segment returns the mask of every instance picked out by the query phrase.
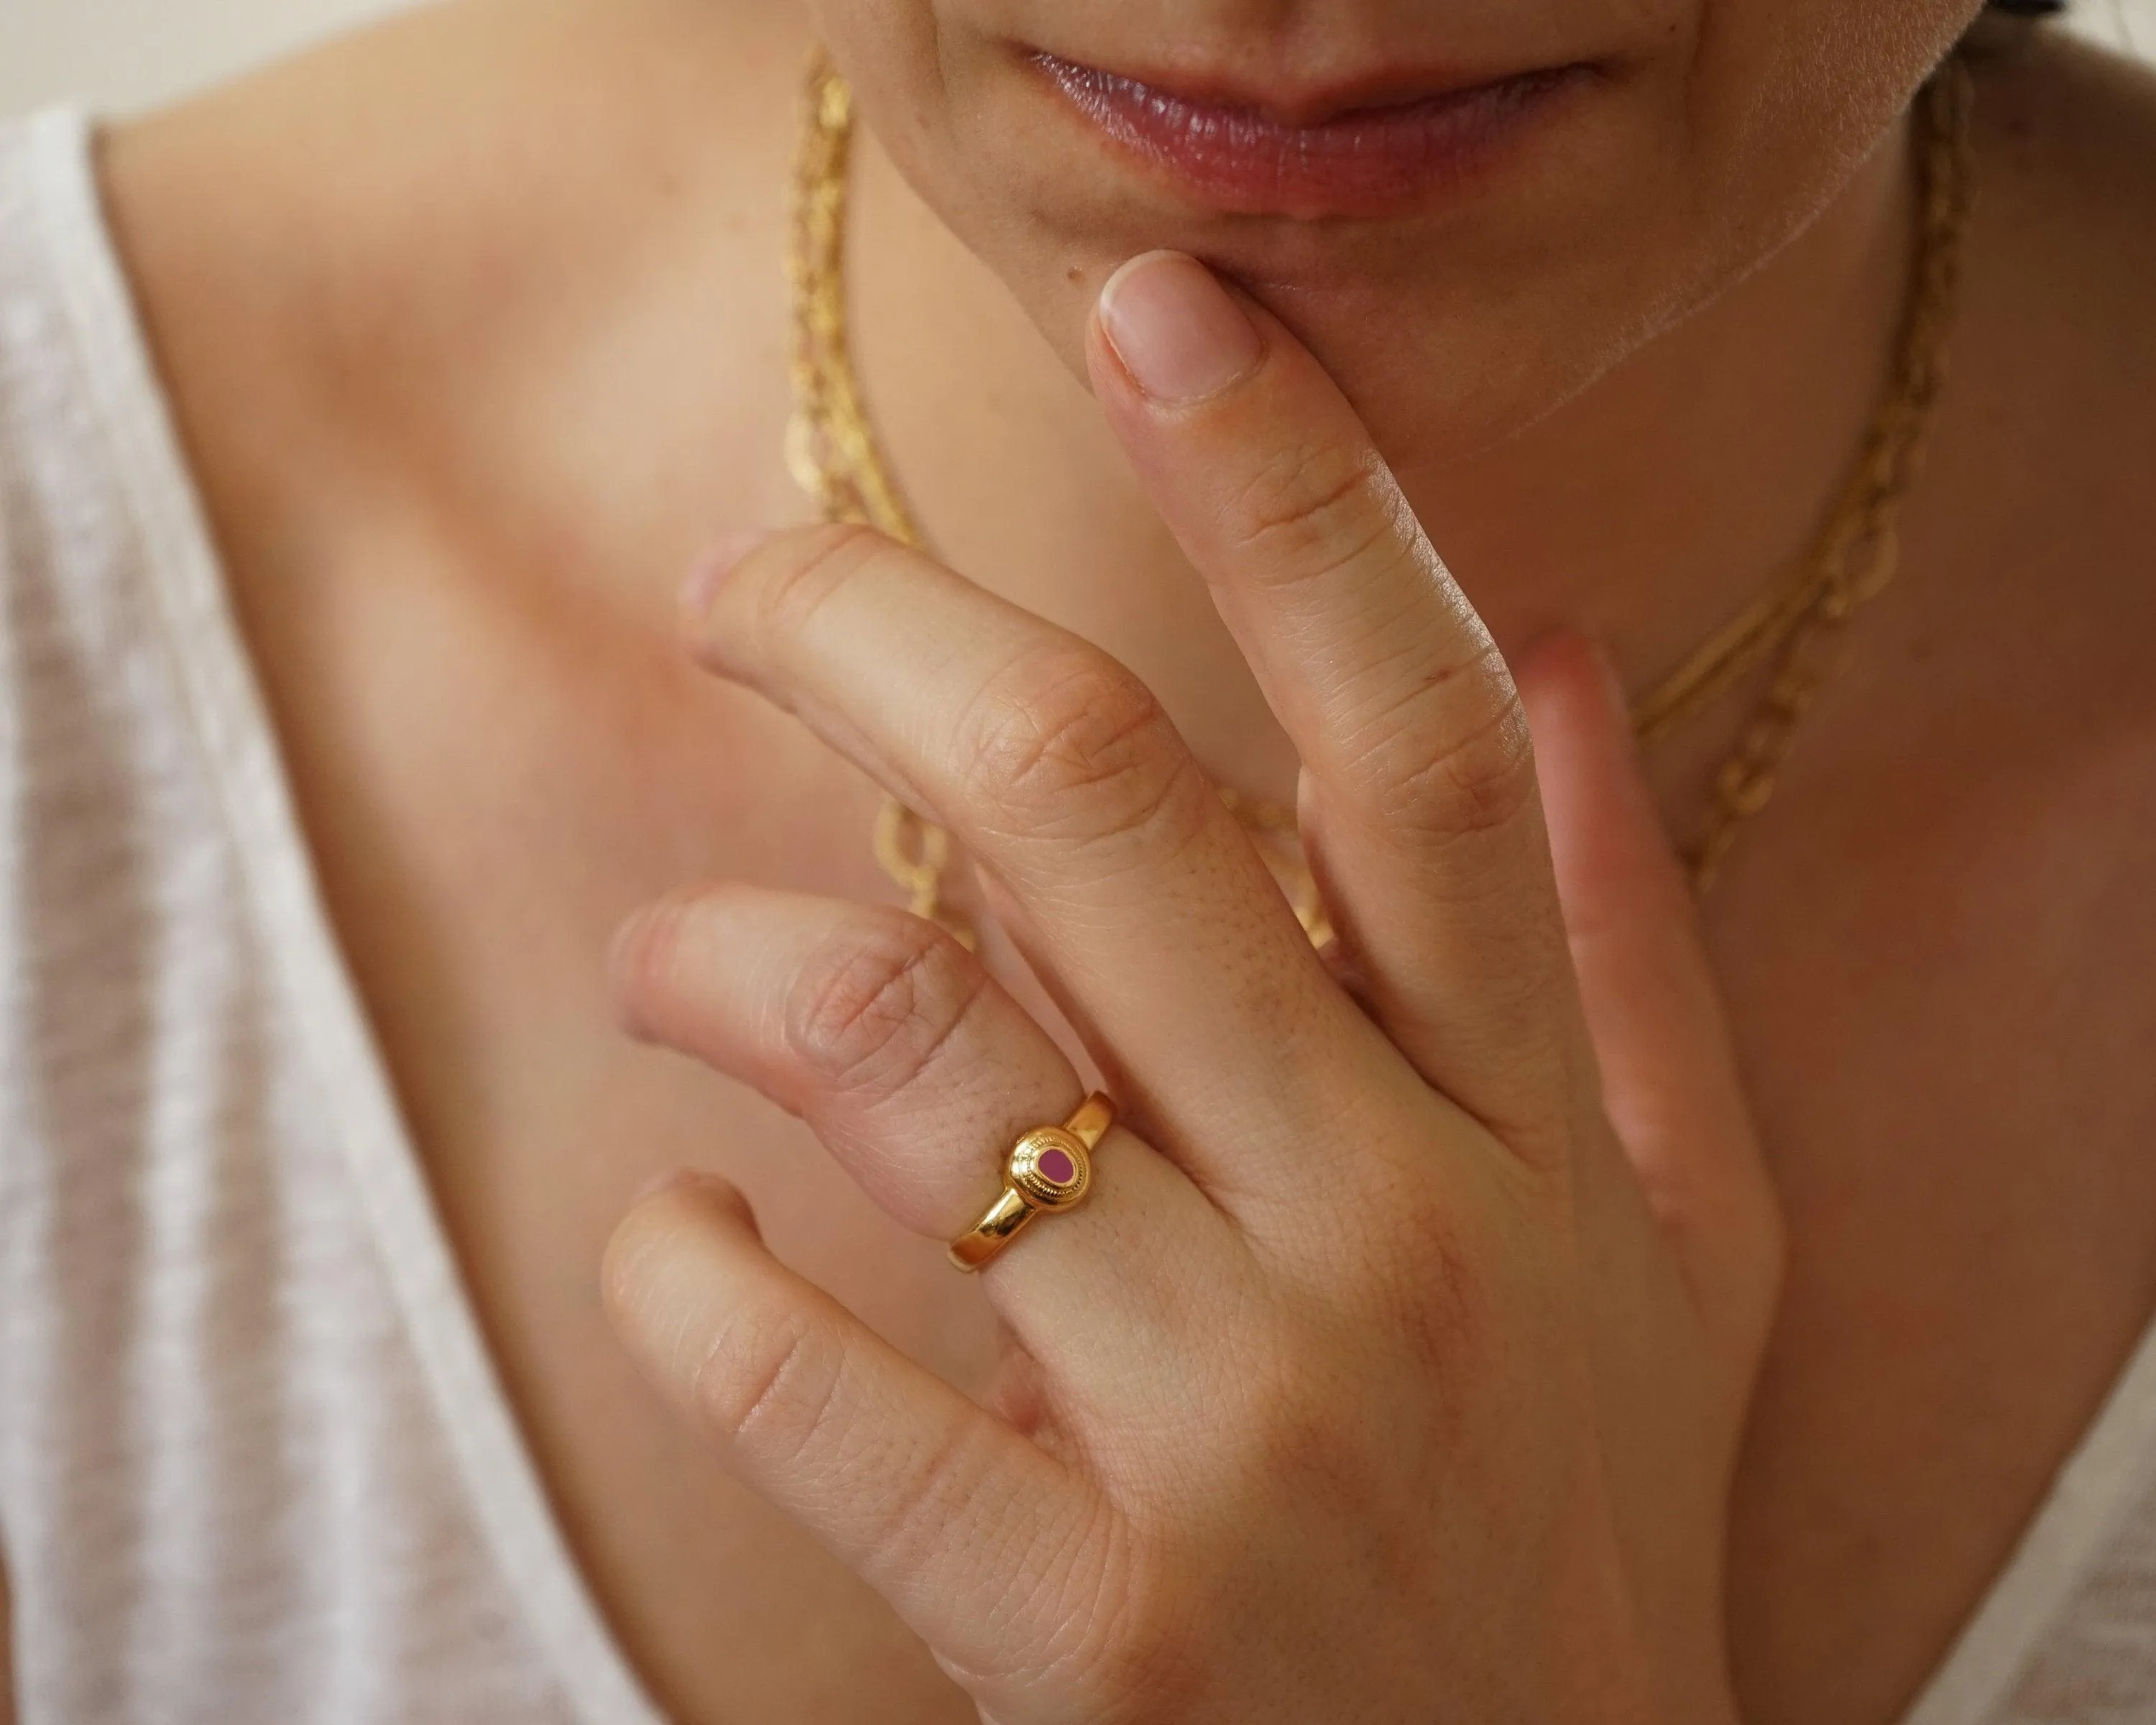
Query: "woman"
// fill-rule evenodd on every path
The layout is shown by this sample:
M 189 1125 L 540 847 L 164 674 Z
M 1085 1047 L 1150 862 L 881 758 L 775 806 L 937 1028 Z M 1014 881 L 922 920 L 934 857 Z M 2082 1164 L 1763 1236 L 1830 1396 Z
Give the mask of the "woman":
M 1961 0 L 1424 8 L 1384 0 L 1065 7 L 953 0 L 462 0 L 91 141 L 64 116 L 12 128 L 0 147 L 0 520 L 8 618 L 3 1535 L 23 1719 L 1523 1720 L 2050 1722 L 2144 1717 L 2156 1699 L 2143 1483 L 2156 1459 L 2156 1176 L 2149 603 L 2156 99 L 2146 74 Z M 1301 846 L 1258 803 L 1298 799 Z

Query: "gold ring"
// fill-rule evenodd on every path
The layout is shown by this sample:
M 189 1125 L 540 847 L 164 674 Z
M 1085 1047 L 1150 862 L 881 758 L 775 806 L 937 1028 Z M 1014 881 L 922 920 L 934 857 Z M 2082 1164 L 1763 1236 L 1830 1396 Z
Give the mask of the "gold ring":
M 1021 1135 L 1005 1157 L 1003 1190 L 973 1227 L 951 1244 L 947 1255 L 961 1271 L 976 1271 L 994 1257 L 1037 1213 L 1060 1213 L 1075 1208 L 1085 1199 L 1092 1183 L 1091 1154 L 1114 1122 L 1115 1106 L 1106 1096 L 1091 1092 L 1062 1125 L 1037 1127 Z

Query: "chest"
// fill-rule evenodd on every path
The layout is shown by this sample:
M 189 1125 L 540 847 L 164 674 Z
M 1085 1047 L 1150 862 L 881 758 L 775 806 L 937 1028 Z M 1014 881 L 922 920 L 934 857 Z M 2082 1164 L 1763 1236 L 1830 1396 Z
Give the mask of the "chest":
M 1996 768 L 1979 773 L 1938 747 L 1930 771 L 1873 770 L 1833 727 L 1708 914 L 1748 1084 L 1789 1217 L 1792 1255 L 1785 1301 L 1754 1407 L 1734 1499 L 1732 1637 L 1753 1720 L 1898 1718 L 1948 1652 L 2105 1400 L 2156 1308 L 2156 1081 L 2132 1050 L 2156 1025 L 2142 978 L 2156 956 L 2156 930 L 2138 887 L 2156 857 L 2146 763 L 2068 746 L 1979 748 Z
M 812 892 L 887 896 L 868 845 L 875 793 L 787 721 L 678 665 L 661 639 L 581 628 L 500 651 L 501 628 L 405 618 L 394 639 L 444 643 L 434 665 L 403 653 L 397 678 L 359 682 L 334 709 L 294 698 L 280 717 L 326 891 L 479 1317 L 563 1527 L 622 1643 L 667 1707 L 682 1719 L 964 1719 L 968 1710 L 878 1599 L 710 1464 L 632 1376 L 598 1308 L 594 1269 L 610 1227 L 644 1181 L 683 1163 L 719 1169 L 748 1192 L 773 1247 L 916 1356 L 965 1387 L 984 1382 L 998 1344 L 975 1288 L 860 1198 L 797 1122 L 680 1058 L 632 1046 L 613 1025 L 604 986 L 607 940 L 634 906 L 693 879 L 734 875 Z M 2156 1091 L 2133 1055 L 2153 1025 L 2136 984 L 2156 939 L 2115 912 L 2133 846 L 2087 843 L 2116 788 L 2022 799 L 2024 837 L 2000 846 L 1946 809 L 1922 817 L 1820 774 L 1794 777 L 1710 910 L 1748 1081 L 1789 1212 L 1791 1281 L 1737 1485 L 1732 1552 L 1732 1638 L 1751 1718 L 1864 1724 L 1894 1717 L 1943 1656 L 2101 1402 L 2156 1301 Z

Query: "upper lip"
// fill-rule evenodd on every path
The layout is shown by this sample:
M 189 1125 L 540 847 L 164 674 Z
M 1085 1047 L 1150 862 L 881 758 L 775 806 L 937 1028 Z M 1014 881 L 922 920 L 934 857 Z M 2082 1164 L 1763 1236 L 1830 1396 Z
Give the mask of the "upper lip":
M 1047 69 L 1098 75 L 1145 87 L 1149 92 L 1191 107 L 1246 114 L 1282 128 L 1315 129 L 1343 121 L 1382 118 L 1388 111 L 1409 109 L 1520 79 L 1544 76 L 1565 69 L 1556 65 L 1478 72 L 1454 68 L 1404 69 L 1392 68 L 1320 79 L 1285 80 L 1262 85 L 1245 76 L 1219 71 L 1159 70 L 1090 63 L 1037 49 L 1032 57 Z

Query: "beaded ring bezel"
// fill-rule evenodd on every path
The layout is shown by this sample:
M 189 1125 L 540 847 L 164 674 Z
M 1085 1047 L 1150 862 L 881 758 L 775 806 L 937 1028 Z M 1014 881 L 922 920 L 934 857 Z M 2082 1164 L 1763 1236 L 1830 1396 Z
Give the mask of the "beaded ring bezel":
M 1081 1138 L 1065 1127 L 1050 1126 L 1029 1130 L 1014 1145 L 1007 1161 L 1006 1178 L 1031 1207 L 1045 1211 L 1069 1210 L 1085 1200 L 1091 1183 L 1091 1157 Z M 1066 1159 L 1071 1172 L 1069 1179 L 1055 1178 L 1059 1157 Z

